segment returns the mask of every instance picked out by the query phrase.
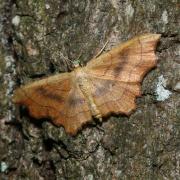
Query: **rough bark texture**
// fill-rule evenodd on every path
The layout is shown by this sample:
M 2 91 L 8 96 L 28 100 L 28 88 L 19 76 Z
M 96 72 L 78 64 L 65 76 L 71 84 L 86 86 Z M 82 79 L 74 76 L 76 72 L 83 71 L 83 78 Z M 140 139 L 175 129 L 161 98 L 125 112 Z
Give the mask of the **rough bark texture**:
M 85 179 L 89 180 L 100 179 L 178 179 L 180 175 L 180 114 L 179 110 L 180 100 L 180 83 L 179 79 L 180 75 L 180 0 L 174 0 L 98 0 L 54 0 L 40 1 L 30 0 L 0 0 L 0 35 L 1 41 L 0 52 L 0 179 L 31 179 L 53 179 Z M 84 128 L 77 136 L 73 137 L 66 134 L 63 128 L 57 128 L 47 121 L 34 121 L 22 107 L 19 112 L 11 103 L 11 96 L 14 88 L 20 84 L 48 75 L 69 70 L 68 62 L 78 59 L 84 63 L 94 56 L 103 46 L 108 39 L 107 50 L 118 43 L 145 32 L 161 33 L 162 37 L 156 53 L 159 58 L 157 68 L 150 72 L 143 81 L 142 88 L 143 96 L 137 100 L 138 108 L 130 117 L 118 116 L 112 116 L 101 124 L 95 123 Z

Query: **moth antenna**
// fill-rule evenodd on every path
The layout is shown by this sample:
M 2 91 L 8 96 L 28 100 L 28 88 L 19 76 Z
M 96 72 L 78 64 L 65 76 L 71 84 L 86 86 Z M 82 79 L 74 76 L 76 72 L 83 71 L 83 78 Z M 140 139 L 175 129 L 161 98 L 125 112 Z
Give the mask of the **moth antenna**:
M 110 40 L 107 40 L 103 47 L 101 49 L 98 53 L 98 54 L 93 57 L 96 58 L 101 55 L 107 45 L 109 41 Z
M 72 71 L 74 66 L 73 63 L 73 61 L 67 57 L 64 56 L 63 53 L 60 52 L 60 55 L 63 59 L 64 64 L 66 64 L 68 69 Z

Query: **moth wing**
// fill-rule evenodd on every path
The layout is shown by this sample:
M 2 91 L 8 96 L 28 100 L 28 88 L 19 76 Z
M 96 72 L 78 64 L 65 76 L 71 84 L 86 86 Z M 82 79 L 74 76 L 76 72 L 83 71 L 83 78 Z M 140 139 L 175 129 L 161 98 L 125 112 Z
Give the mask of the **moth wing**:
M 50 118 L 55 125 L 63 125 L 66 131 L 72 134 L 76 134 L 77 130 L 81 128 L 82 124 L 86 123 L 86 122 L 91 120 L 91 116 L 88 105 L 83 95 L 80 90 L 76 87 L 76 83 L 74 83 L 72 73 L 65 73 L 53 76 L 37 81 L 21 87 L 14 92 L 13 100 L 15 104 L 25 105 L 29 110 L 30 115 L 38 119 L 41 118 Z
M 103 54 L 97 58 L 93 59 L 87 63 L 87 71 L 91 74 L 92 74 L 96 75 L 100 77 L 105 75 L 107 79 L 114 79 L 120 81 L 129 83 L 130 82 L 141 82 L 145 74 L 156 65 L 156 57 L 154 52 L 158 41 L 159 41 L 161 35 L 159 34 L 145 34 L 147 35 L 142 35 L 134 38 L 124 43 L 123 43 L 104 54 Z
M 92 93 L 95 100 L 97 106 L 103 116 L 111 113 L 112 112 L 117 113 L 121 113 L 130 114 L 136 107 L 135 98 L 141 94 L 140 89 L 140 83 L 146 73 L 156 65 L 156 57 L 154 52 L 158 41 L 161 35 L 158 34 L 149 34 L 136 37 L 131 40 L 126 42 L 106 53 L 97 58 L 92 60 L 87 64 L 86 71 L 88 75 L 92 85 Z
M 96 105 L 102 116 L 105 116 L 112 113 L 118 114 L 122 113 L 123 114 L 129 115 L 136 107 L 135 98 L 140 95 L 140 88 L 139 84 L 133 83 L 127 83 L 116 81 L 112 79 L 107 79 L 93 75 L 89 75 L 89 79 L 91 83 L 92 88 L 91 89 L 92 95 Z

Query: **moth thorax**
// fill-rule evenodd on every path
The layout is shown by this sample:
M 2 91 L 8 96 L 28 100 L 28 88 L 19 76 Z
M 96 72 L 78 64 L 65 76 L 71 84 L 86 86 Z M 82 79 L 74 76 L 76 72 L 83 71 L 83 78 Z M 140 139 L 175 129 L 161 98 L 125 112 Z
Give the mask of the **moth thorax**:
M 77 83 L 79 86 L 84 95 L 87 96 L 89 94 L 90 86 L 90 85 L 86 76 L 84 72 L 78 69 L 77 68 L 76 75 Z
M 92 86 L 89 81 L 88 78 L 84 72 L 79 69 L 77 69 L 76 74 L 76 76 L 79 87 L 83 94 L 86 98 L 88 100 L 89 106 L 91 110 L 92 116 L 93 116 L 101 121 L 102 120 L 102 116 L 97 106 L 91 93 L 93 92 L 91 92 L 92 90 Z
M 89 90 L 90 86 L 87 79 L 86 79 L 82 77 L 81 76 L 78 80 L 78 84 L 80 88 L 83 93 L 83 95 L 84 93 L 86 97 L 89 93 Z

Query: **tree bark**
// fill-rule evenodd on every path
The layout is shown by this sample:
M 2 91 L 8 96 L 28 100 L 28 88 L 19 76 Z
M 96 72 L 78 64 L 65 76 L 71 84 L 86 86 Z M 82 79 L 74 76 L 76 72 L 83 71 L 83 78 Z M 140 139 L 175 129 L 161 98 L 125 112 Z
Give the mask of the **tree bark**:
M 180 79 L 180 4 L 179 0 L 166 0 L 162 1 L 156 0 L 143 1 L 139 0 L 93 0 L 69 1 L 59 0 L 51 1 L 15 0 L 0 0 L 0 37 L 1 41 L 0 50 L 0 137 L 0 179 L 33 179 L 43 179 L 47 180 L 62 179 L 84 180 L 103 179 L 179 179 L 180 175 L 179 165 L 180 161 L 180 114 L 179 110 L 180 100 Z M 91 125 L 84 126 L 75 138 L 65 133 L 63 127 L 56 127 L 48 121 L 38 121 L 29 116 L 25 108 L 19 109 L 12 104 L 11 97 L 15 88 L 22 84 L 56 73 L 70 71 L 71 62 L 78 59 L 81 63 L 85 64 L 100 51 L 104 44 L 108 41 L 105 51 L 120 43 L 133 37 L 147 32 L 162 34 L 156 53 L 158 57 L 158 66 L 146 76 L 142 84 L 142 97 L 137 99 L 137 109 L 130 117 L 120 116 L 111 116 L 101 124 L 95 122 Z

